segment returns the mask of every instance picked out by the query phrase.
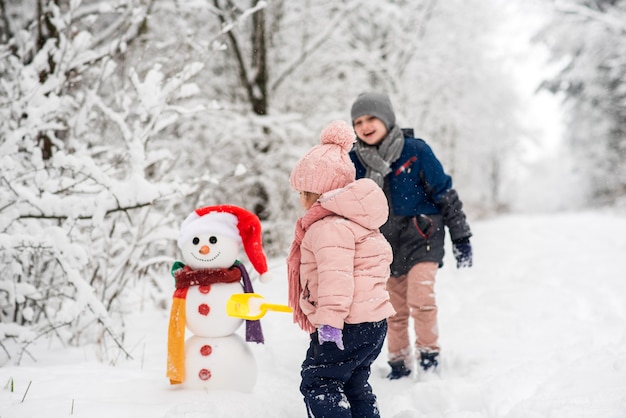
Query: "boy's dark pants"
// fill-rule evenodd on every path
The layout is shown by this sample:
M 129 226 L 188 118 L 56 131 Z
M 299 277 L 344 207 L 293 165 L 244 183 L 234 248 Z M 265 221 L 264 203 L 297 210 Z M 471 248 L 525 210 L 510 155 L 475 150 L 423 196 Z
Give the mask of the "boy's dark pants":
M 387 330 L 387 320 L 373 323 L 344 324 L 343 339 L 345 350 L 339 350 L 334 342 L 326 342 L 320 346 L 317 331 L 311 334 L 311 342 L 301 369 L 302 380 L 300 390 L 303 395 L 309 417 L 352 417 L 367 418 L 380 416 L 375 396 L 368 381 L 371 372 L 370 367 L 381 351 Z

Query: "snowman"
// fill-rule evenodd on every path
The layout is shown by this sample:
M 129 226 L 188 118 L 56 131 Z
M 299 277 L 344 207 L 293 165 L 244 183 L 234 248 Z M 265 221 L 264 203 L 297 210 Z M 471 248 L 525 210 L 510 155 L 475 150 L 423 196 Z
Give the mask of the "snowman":
M 263 282 L 268 280 L 266 258 L 262 248 L 260 222 L 257 216 L 239 207 L 230 205 L 220 205 L 200 208 L 191 213 L 182 224 L 178 240 L 183 262 L 176 261 L 171 269 L 176 284 L 171 311 L 168 338 L 168 363 L 167 376 L 172 384 L 184 383 L 185 387 L 212 390 L 232 390 L 251 392 L 256 383 L 256 363 L 249 347 L 236 332 L 243 323 L 242 319 L 230 316 L 226 312 L 226 304 L 231 295 L 254 292 L 249 276 L 243 264 L 237 260 L 241 246 Z M 260 320 L 246 320 L 246 342 L 264 343 Z M 192 335 L 185 341 L 185 329 Z

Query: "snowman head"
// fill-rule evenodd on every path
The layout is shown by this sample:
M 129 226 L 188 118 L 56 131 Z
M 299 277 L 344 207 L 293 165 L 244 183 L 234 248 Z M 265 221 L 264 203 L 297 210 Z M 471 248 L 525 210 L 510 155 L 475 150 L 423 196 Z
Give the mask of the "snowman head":
M 197 209 L 188 216 L 181 226 L 178 241 L 178 246 L 181 251 L 184 262 L 193 269 L 217 268 L 231 268 L 235 262 L 242 246 L 255 269 L 261 276 L 261 281 L 268 280 L 266 259 L 262 246 L 260 221 L 256 215 L 240 207 L 229 205 L 220 205 L 218 206 L 209 206 Z
M 241 243 L 227 236 L 223 235 L 208 233 L 203 234 L 194 234 L 191 238 L 186 240 L 181 247 L 182 257 L 185 264 L 194 269 L 229 268 L 234 264 L 237 259 L 241 247 Z

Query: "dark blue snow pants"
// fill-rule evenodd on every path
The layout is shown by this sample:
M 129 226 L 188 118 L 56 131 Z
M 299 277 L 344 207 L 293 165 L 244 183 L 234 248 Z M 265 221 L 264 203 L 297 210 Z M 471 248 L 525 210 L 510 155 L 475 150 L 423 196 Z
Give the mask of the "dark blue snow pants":
M 371 372 L 370 367 L 381 351 L 387 330 L 387 320 L 372 323 L 344 324 L 343 339 L 345 350 L 339 350 L 334 342 L 326 342 L 320 346 L 317 331 L 311 334 L 311 341 L 301 371 L 302 380 L 300 390 L 303 395 L 309 418 L 357 418 L 380 417 L 376 399 L 368 380 Z

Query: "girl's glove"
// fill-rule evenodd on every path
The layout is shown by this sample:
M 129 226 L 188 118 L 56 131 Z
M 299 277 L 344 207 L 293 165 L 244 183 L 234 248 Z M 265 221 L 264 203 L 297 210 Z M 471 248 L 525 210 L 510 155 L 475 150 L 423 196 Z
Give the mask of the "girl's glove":
M 318 328 L 318 336 L 320 345 L 326 342 L 334 342 L 340 350 L 344 350 L 344 347 L 342 337 L 342 330 L 329 325 L 323 325 Z
M 457 261 L 457 268 L 470 267 L 472 266 L 472 248 L 468 238 L 464 238 L 453 242 L 453 254 Z

